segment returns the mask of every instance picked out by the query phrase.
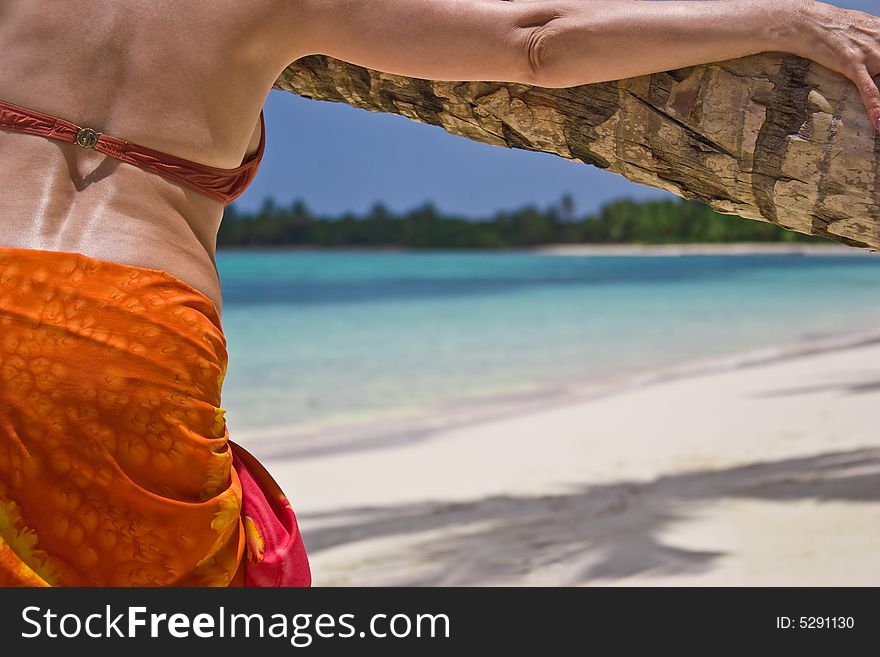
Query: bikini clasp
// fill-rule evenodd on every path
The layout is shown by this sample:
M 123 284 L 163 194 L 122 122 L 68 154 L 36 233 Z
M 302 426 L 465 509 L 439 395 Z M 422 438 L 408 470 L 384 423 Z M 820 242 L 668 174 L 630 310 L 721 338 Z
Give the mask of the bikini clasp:
M 98 139 L 101 134 L 91 128 L 83 127 L 78 130 L 75 140 L 76 145 L 86 149 L 94 149 L 98 143 Z

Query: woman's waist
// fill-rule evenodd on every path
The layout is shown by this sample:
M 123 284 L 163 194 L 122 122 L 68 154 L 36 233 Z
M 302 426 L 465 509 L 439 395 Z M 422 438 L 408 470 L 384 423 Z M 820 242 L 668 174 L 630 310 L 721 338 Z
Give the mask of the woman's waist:
M 213 254 L 208 252 L 185 230 L 177 230 L 156 226 L 145 230 L 129 218 L 111 217 L 94 218 L 90 223 L 67 220 L 62 227 L 33 225 L 29 226 L 10 217 L 0 217 L 0 224 L 4 228 L 0 243 L 0 248 L 7 248 L 65 253 L 77 253 L 94 259 L 137 268 L 162 271 L 208 298 L 220 317 L 222 310 L 222 295 L 220 281 Z
M 56 147 L 54 157 L 39 150 L 55 145 L 42 139 L 15 145 L 13 161 L 0 162 L 0 176 L 8 183 L 0 194 L 0 224 L 3 228 L 0 247 L 76 252 L 102 260 L 151 269 L 163 270 L 205 294 L 220 312 L 222 301 L 215 259 L 216 235 L 223 209 L 216 203 L 194 192 L 121 162 L 113 162 L 112 170 L 102 171 L 103 163 L 90 168 L 80 161 L 66 166 Z M 7 139 L 23 136 L 0 133 L 0 138 Z

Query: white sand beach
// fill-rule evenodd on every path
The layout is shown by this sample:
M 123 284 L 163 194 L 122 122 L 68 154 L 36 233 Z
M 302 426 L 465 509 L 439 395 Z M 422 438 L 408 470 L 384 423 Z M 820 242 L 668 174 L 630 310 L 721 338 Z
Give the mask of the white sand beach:
M 880 343 L 876 340 L 766 362 L 661 380 L 592 399 L 582 399 L 420 434 L 410 439 L 286 458 L 263 455 L 296 508 L 310 555 L 315 586 L 352 585 L 880 585 Z
M 784 254 L 822 256 L 864 256 L 876 253 L 868 249 L 860 249 L 833 243 L 788 243 L 780 242 L 748 243 L 733 243 L 654 244 L 552 244 L 529 249 L 537 253 L 561 256 L 664 256 L 701 255 L 709 256 L 778 255 Z

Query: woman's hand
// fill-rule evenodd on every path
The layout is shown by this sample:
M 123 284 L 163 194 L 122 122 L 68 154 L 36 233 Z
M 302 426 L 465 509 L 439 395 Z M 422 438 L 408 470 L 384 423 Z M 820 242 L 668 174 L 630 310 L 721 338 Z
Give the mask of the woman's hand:
M 815 61 L 828 68 L 844 75 L 854 82 L 859 91 L 873 126 L 880 132 L 880 91 L 873 77 L 880 75 L 880 18 L 860 11 L 848 10 L 813 0 L 798 0 L 795 4 L 800 6 L 796 11 L 800 37 L 794 41 L 796 54 Z

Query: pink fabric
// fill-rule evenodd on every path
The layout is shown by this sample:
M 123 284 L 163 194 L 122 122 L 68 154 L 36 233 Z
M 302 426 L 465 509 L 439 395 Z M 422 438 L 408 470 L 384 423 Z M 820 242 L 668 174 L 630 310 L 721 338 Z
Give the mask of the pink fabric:
M 265 149 L 265 121 L 261 110 L 261 139 L 257 154 L 238 167 L 227 169 L 197 163 L 136 144 L 114 136 L 99 134 L 94 150 L 174 181 L 227 205 L 243 193 L 255 176 Z M 75 144 L 80 127 L 69 121 L 0 100 L 0 129 L 36 135 Z
M 307 587 L 311 585 L 310 567 L 295 515 L 287 499 L 276 482 L 256 458 L 236 443 L 229 441 L 233 454 L 233 465 L 241 481 L 243 502 L 241 514 L 244 524 L 247 542 L 247 554 L 244 566 L 244 585 L 263 587 Z

